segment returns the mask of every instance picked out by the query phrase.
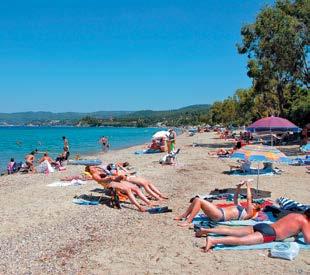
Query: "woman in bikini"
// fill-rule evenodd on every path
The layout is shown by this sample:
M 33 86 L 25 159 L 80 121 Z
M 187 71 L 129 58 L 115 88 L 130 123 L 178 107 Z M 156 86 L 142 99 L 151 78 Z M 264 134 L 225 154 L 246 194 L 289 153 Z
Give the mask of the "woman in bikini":
M 175 220 L 182 221 L 183 219 L 187 219 L 178 225 L 182 227 L 187 227 L 191 226 L 192 221 L 201 209 L 212 221 L 219 222 L 233 220 L 245 220 L 250 219 L 257 215 L 258 211 L 260 210 L 260 206 L 252 203 L 252 198 L 251 189 L 249 181 L 243 181 L 237 185 L 236 191 L 234 195 L 234 206 L 223 208 L 218 207 L 212 203 L 200 198 L 195 198 L 189 207 L 186 212 L 181 215 L 176 217 Z M 245 208 L 238 204 L 238 198 L 241 188 L 245 183 L 247 187 L 247 207 Z

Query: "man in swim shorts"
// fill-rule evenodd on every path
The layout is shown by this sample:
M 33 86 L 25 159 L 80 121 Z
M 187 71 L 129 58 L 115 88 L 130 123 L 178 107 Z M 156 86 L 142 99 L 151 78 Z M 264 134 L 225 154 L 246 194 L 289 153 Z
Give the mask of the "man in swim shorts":
M 310 208 L 303 213 L 305 214 L 292 213 L 284 217 L 272 224 L 260 223 L 254 226 L 249 226 L 236 228 L 232 227 L 219 227 L 207 229 L 203 229 L 195 236 L 199 237 L 212 233 L 220 235 L 225 235 L 226 237 L 215 238 L 207 236 L 206 245 L 203 251 L 207 252 L 214 246 L 218 244 L 231 245 L 250 245 L 266 243 L 278 240 L 279 241 L 297 235 L 302 232 L 306 243 L 310 244 Z
M 25 162 L 26 164 L 28 169 L 33 173 L 35 173 L 34 160 L 35 162 L 35 152 L 33 151 L 25 157 Z

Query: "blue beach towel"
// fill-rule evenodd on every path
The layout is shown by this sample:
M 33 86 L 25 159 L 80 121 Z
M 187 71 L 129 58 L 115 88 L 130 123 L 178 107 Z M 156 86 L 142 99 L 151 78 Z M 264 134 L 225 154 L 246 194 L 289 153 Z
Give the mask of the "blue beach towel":
M 231 172 L 230 175 L 237 176 L 257 176 L 258 174 L 256 169 L 251 169 L 251 171 L 249 172 L 244 172 L 236 170 Z M 278 174 L 274 171 L 270 171 L 270 170 L 266 172 L 266 171 L 261 170 L 259 173 L 259 176 L 272 176 L 276 174 Z
M 281 197 L 276 200 L 276 201 L 280 206 L 281 209 L 288 210 L 306 211 L 309 207 L 310 209 L 310 205 L 305 205 L 290 199 L 282 197 Z
M 102 164 L 102 161 L 98 159 L 94 159 L 92 160 L 70 160 L 69 159 L 68 164 L 73 165 L 78 165 L 93 166 L 97 166 Z
M 161 153 L 161 150 L 157 149 L 156 150 L 152 149 L 146 149 L 144 150 L 136 151 L 135 154 L 140 155 L 144 154 L 148 154 Z
M 212 249 L 215 250 L 258 250 L 271 249 L 278 243 L 282 243 L 277 241 L 278 242 L 262 243 L 264 244 L 248 245 L 233 246 L 223 245 L 217 245 Z M 300 237 L 299 237 L 297 241 L 296 241 L 301 249 L 308 250 L 310 250 L 310 244 L 306 244 L 304 241 L 304 238 Z
M 83 199 L 77 198 L 76 198 L 71 201 L 74 203 L 80 205 L 99 205 L 99 201 L 91 201 Z

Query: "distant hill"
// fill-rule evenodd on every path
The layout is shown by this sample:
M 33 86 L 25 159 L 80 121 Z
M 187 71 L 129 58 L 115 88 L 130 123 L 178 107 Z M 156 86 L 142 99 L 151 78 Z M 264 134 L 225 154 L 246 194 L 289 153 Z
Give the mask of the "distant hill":
M 0 113 L 0 123 L 17 124 L 23 124 L 33 122 L 33 121 L 40 122 L 57 120 L 62 121 L 70 121 L 79 120 L 84 117 L 88 116 L 101 119 L 107 119 L 112 117 L 114 118 L 126 115 L 132 113 L 128 111 L 99 111 L 97 112 L 86 113 L 70 112 L 59 113 L 47 112 L 31 112 L 9 113 Z
M 192 118 L 207 114 L 210 107 L 210 105 L 205 104 L 203 105 L 194 105 L 174 110 L 156 111 L 149 110 L 133 111 L 102 111 L 86 113 L 70 112 L 59 113 L 47 112 L 23 112 L 6 114 L 8 113 L 0 113 L 0 124 L 5 125 L 5 124 L 22 125 L 33 123 L 35 124 L 44 125 L 70 124 L 75 125 L 85 118 L 93 118 L 99 120 L 109 120 L 113 117 L 113 121 L 124 122 L 134 122 L 142 120 L 143 123 L 150 124 L 162 121 L 171 121 L 175 123 L 177 119 L 181 123 L 192 120 Z
M 192 105 L 177 109 L 162 111 L 143 110 L 131 113 L 126 115 L 127 118 L 163 118 L 173 116 L 178 116 L 182 114 L 188 114 L 196 112 L 203 112 L 207 113 L 211 105 L 207 104 L 203 104 L 199 105 Z

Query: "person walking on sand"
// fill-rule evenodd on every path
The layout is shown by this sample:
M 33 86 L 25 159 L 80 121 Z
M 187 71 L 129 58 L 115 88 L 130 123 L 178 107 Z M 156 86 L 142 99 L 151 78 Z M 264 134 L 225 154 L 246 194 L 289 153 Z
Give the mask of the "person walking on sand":
M 212 221 L 219 222 L 234 220 L 247 220 L 252 218 L 256 216 L 260 210 L 260 205 L 258 204 L 252 203 L 252 195 L 251 191 L 250 180 L 247 181 L 243 181 L 237 185 L 236 191 L 234 195 L 234 206 L 224 208 L 220 208 L 216 206 L 216 205 L 201 198 L 195 198 L 191 204 L 186 211 L 186 212 L 181 215 L 176 217 L 175 220 L 180 221 L 187 219 L 178 225 L 184 227 L 190 227 L 193 220 L 201 209 Z M 247 207 L 245 208 L 238 203 L 238 199 L 241 187 L 246 184 L 247 188 Z
M 204 234 L 214 233 L 220 235 L 225 235 L 225 237 L 215 238 L 208 236 L 206 240 L 206 246 L 203 248 L 204 252 L 210 251 L 212 247 L 218 244 L 231 245 L 252 245 L 266 243 L 276 241 L 280 241 L 293 236 L 297 236 L 302 231 L 305 243 L 310 244 L 310 207 L 303 214 L 297 213 L 291 213 L 272 224 L 263 223 L 259 223 L 253 226 L 236 227 L 229 227 L 225 226 L 207 229 L 202 229 L 198 237 Z
M 99 143 L 100 143 L 102 147 L 102 151 L 104 152 L 107 152 L 109 148 L 109 142 L 107 137 L 103 136 L 99 139 Z
M 139 204 L 134 195 L 135 194 L 144 202 L 150 207 L 156 206 L 159 204 L 156 202 L 151 202 L 142 192 L 139 187 L 131 183 L 124 180 L 125 176 L 121 175 L 117 176 L 113 176 L 109 175 L 106 171 L 99 167 L 93 166 L 86 166 L 85 171 L 91 174 L 93 179 L 99 184 L 106 188 L 111 188 L 120 190 L 123 193 L 128 196 L 129 200 L 142 212 L 146 212 L 146 209 L 140 204 Z

